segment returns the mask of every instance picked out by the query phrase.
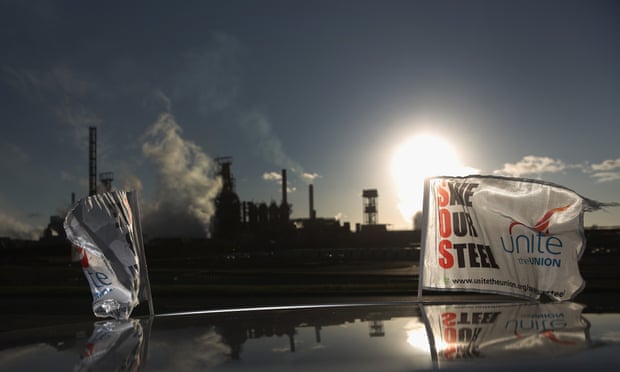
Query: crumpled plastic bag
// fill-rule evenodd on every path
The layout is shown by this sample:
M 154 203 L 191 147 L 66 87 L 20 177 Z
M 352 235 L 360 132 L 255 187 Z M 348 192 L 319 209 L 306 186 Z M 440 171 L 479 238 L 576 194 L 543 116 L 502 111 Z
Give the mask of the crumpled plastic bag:
M 141 281 L 139 253 L 142 247 L 141 232 L 132 207 L 131 197 L 135 202 L 135 192 L 114 191 L 95 195 L 80 200 L 66 216 L 64 226 L 68 238 L 75 247 L 93 297 L 92 307 L 95 317 L 111 317 L 115 319 L 128 319 L 134 308 L 138 305 Z

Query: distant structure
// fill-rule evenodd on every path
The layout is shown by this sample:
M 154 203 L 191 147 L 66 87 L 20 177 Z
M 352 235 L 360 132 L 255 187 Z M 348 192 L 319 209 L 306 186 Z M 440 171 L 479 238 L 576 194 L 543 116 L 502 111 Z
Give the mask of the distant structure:
M 363 204 L 364 224 L 361 226 L 356 226 L 356 231 L 364 233 L 366 235 L 366 239 L 371 239 L 368 234 L 372 234 L 377 242 L 380 240 L 381 234 L 385 233 L 387 229 L 387 224 L 378 224 L 378 212 L 377 203 L 378 193 L 377 189 L 365 189 L 362 194 L 363 198 Z
M 113 172 L 103 172 L 99 175 L 101 186 L 102 184 L 103 192 L 108 192 L 112 191 Z
M 222 188 L 215 201 L 216 210 L 213 223 L 213 229 L 214 237 L 227 238 L 234 236 L 239 231 L 241 223 L 241 205 L 240 200 L 235 190 L 235 181 L 231 171 L 232 157 L 220 157 L 215 159 L 218 165 L 218 171 L 217 175 L 222 179 Z
M 286 169 L 282 169 L 281 173 L 282 189 L 281 187 L 282 193 L 282 198 L 281 205 L 286 205 L 287 203 L 287 173 Z
M 369 330 L 369 335 L 371 338 L 374 337 L 381 337 L 385 336 L 385 334 L 384 325 L 382 320 L 368 320 Z
M 378 216 L 377 203 L 378 193 L 377 189 L 365 189 L 362 194 L 363 198 L 363 209 L 364 225 L 376 225 L 378 222 Z
M 97 192 L 97 132 L 97 128 L 92 125 L 89 129 L 89 196 L 95 195 Z
M 311 183 L 308 188 L 309 194 L 309 219 L 311 220 L 315 220 L 316 218 L 316 211 L 314 208 L 314 191 L 313 186 Z
M 280 222 L 283 224 L 288 224 L 290 216 L 291 209 L 288 203 L 287 198 L 288 187 L 287 182 L 287 173 L 286 169 L 282 169 L 281 173 L 282 183 L 282 199 L 280 207 Z
M 63 224 L 64 222 L 64 218 L 60 216 L 54 216 L 50 216 L 50 220 L 48 225 L 43 232 L 42 239 L 46 239 L 48 240 L 58 237 L 63 240 L 66 236 Z

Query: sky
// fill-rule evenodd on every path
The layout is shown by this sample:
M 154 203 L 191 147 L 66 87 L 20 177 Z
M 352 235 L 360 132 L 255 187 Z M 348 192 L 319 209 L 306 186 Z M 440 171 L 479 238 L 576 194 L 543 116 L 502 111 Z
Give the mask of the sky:
M 230 155 L 239 199 L 258 202 L 280 202 L 279 170 L 287 168 L 292 218 L 308 216 L 308 184 L 313 183 L 316 216 L 362 223 L 362 189 L 378 189 L 378 220 L 392 229 L 412 228 L 412 213 L 421 208 L 421 181 L 428 172 L 492 174 L 539 179 L 564 185 L 589 198 L 605 202 L 620 202 L 620 4 L 615 1 L 338 1 L 114 1 L 98 2 L 1 0 L 0 11 L 0 236 L 36 237 L 52 215 L 64 215 L 70 206 L 72 191 L 80 198 L 88 194 L 88 127 L 98 127 L 98 172 L 113 171 L 115 189 L 138 190 L 144 217 L 184 234 L 185 218 L 206 227 L 221 183 L 214 176 L 216 158 Z M 620 208 L 586 214 L 585 225 L 620 226 Z

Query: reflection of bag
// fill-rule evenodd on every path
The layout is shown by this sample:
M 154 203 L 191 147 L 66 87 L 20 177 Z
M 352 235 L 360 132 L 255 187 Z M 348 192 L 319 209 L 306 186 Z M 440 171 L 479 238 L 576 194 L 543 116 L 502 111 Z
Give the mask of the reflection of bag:
M 68 239 L 75 245 L 85 275 L 90 287 L 93 298 L 92 308 L 95 315 L 99 317 L 112 317 L 116 319 L 127 319 L 139 301 L 148 299 L 147 289 L 148 279 L 141 282 L 140 269 L 146 262 L 140 257 L 143 255 L 142 238 L 135 200 L 135 193 L 116 191 L 91 196 L 81 200 L 68 214 L 65 220 L 65 229 Z
M 141 359 L 140 353 L 141 353 L 144 340 L 143 333 L 143 329 L 139 321 L 135 320 L 110 320 L 95 322 L 93 333 L 84 348 L 79 365 L 74 369 L 77 371 L 85 371 L 100 370 L 104 371 L 115 370 L 130 371 L 138 369 Z
M 522 357 L 526 358 L 570 355 L 588 348 L 588 335 L 589 323 L 581 316 L 584 305 L 568 302 L 563 303 L 535 304 L 484 304 L 438 305 L 424 306 L 424 311 L 429 325 L 439 361 L 454 361 L 474 358 L 511 359 Z

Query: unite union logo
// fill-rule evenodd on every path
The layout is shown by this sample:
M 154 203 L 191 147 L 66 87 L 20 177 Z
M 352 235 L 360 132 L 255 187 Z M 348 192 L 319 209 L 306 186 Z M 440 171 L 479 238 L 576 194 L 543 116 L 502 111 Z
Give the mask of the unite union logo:
M 549 233 L 549 229 L 552 216 L 564 212 L 570 208 L 571 204 L 564 206 L 553 208 L 546 212 L 541 219 L 532 226 L 516 221 L 511 218 L 511 222 L 508 229 L 509 235 L 500 237 L 500 242 L 504 252 L 517 255 L 528 254 L 527 257 L 520 256 L 517 261 L 521 264 L 560 267 L 561 262 L 558 256 L 563 252 L 564 243 L 560 237 Z M 513 235 L 513 229 L 517 226 L 523 226 L 530 231 L 530 233 L 524 232 L 519 234 L 518 229 Z
M 509 227 L 509 234 L 512 235 L 512 231 L 514 227 L 520 225 L 525 227 L 533 231 L 536 231 L 540 233 L 547 234 L 549 233 L 549 228 L 551 217 L 555 214 L 566 210 L 572 205 L 570 204 L 562 207 L 554 208 L 546 212 L 540 220 L 533 226 L 529 226 L 523 223 L 516 221 L 513 219 Z

